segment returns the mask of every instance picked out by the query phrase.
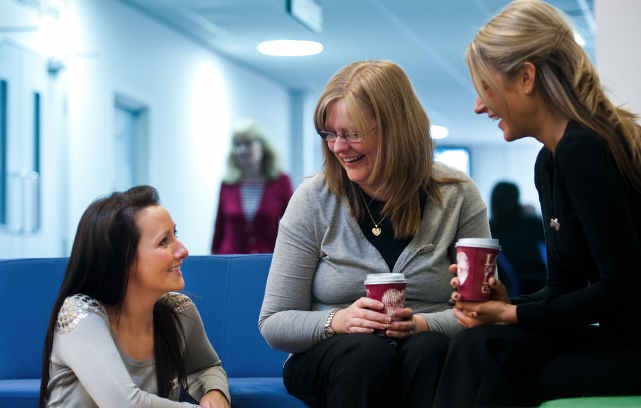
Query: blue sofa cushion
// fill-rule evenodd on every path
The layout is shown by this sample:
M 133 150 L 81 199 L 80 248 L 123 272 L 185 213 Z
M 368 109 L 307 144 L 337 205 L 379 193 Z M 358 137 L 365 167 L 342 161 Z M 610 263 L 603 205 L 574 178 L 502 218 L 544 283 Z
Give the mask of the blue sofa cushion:
M 288 394 L 280 377 L 252 377 L 248 378 L 230 378 L 230 389 L 234 407 L 252 408 L 269 407 L 295 408 L 300 407 L 306 407 L 303 403 Z M 36 379 L 23 379 L 21 380 L 0 380 L 0 386 L 1 406 L 22 408 L 27 407 L 31 408 L 35 406 L 39 393 L 40 381 Z
M 0 380 L 0 394 L 6 397 L 15 398 L 32 398 L 33 395 L 39 395 L 40 382 L 39 378 L 35 379 L 27 379 L 5 380 Z
M 289 395 L 280 377 L 254 377 L 252 378 L 234 378 L 230 383 L 230 392 L 232 395 L 232 406 L 237 407 L 255 408 L 262 407 L 277 407 L 281 408 L 294 407 L 305 407 L 306 405 L 299 400 Z

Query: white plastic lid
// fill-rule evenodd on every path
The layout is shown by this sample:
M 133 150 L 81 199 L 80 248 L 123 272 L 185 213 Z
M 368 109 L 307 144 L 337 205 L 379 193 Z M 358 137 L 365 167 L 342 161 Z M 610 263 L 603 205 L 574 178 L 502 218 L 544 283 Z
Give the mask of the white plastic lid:
M 364 282 L 365 285 L 372 284 L 402 283 L 406 283 L 407 281 L 405 278 L 404 274 L 400 273 L 378 273 L 374 274 L 367 274 L 366 278 Z
M 456 242 L 455 246 L 457 247 L 462 246 L 467 247 L 484 248 L 501 249 L 498 239 L 478 238 L 461 238 Z

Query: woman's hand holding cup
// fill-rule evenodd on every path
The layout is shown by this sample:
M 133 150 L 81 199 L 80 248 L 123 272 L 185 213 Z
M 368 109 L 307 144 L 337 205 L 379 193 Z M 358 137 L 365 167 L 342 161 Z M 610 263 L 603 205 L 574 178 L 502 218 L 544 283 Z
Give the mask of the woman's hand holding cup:
M 393 338 L 402 339 L 418 332 L 428 331 L 427 321 L 418 315 L 414 314 L 411 308 L 402 308 L 394 311 L 392 315 L 392 321 L 389 328 L 385 332 L 385 336 Z
M 383 302 L 366 297 L 361 297 L 346 308 L 338 310 L 332 320 L 331 325 L 332 329 L 337 333 L 349 334 L 352 333 L 372 333 L 376 330 L 385 330 L 389 328 L 392 318 L 384 312 L 385 308 Z
M 490 299 L 486 301 L 463 301 L 458 291 L 459 283 L 458 277 L 453 277 L 450 282 L 451 286 L 455 289 L 451 296 L 451 302 L 455 304 L 453 312 L 458 322 L 463 326 L 468 328 L 486 324 L 513 324 L 517 322 L 516 307 L 510 304 L 506 288 L 499 280 L 494 277 L 490 277 L 488 281 L 490 290 Z M 457 264 L 453 264 L 449 266 L 450 272 L 457 273 Z
M 490 299 L 495 300 L 502 301 L 508 303 L 510 302 L 507 290 L 504 284 L 494 277 L 490 277 L 488 282 L 490 289 Z M 455 303 L 461 300 L 460 295 L 458 291 L 459 283 L 458 277 L 454 276 L 450 281 L 450 285 L 455 291 L 451 295 L 451 302 Z M 456 275 L 457 273 L 457 264 L 452 264 L 448 267 L 450 272 Z

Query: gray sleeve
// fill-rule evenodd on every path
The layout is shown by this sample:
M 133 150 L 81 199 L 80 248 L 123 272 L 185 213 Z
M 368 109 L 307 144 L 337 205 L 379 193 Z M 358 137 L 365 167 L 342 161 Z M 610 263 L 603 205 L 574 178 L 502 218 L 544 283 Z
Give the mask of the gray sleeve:
M 219 366 L 204 369 L 188 375 L 188 392 L 195 400 L 200 401 L 206 393 L 213 390 L 217 390 L 223 393 L 227 399 L 227 401 L 231 403 L 231 397 L 228 388 L 226 372 Z
M 98 406 L 111 407 L 167 408 L 178 407 L 193 407 L 193 404 L 177 402 L 143 391 L 134 384 L 123 362 L 111 336 L 106 318 L 100 314 L 90 311 L 71 328 L 63 331 L 57 330 L 55 335 L 53 347 L 61 362 L 71 369 L 79 381 L 92 399 Z
M 491 237 L 487 215 L 487 210 L 478 190 L 472 181 L 469 180 L 461 185 L 463 201 L 458 218 L 458 226 L 455 241 L 461 238 L 470 238 L 474 237 L 483 238 L 487 238 Z M 452 337 L 463 329 L 454 316 L 450 307 L 449 309 L 438 312 L 421 314 L 428 324 L 430 330 L 442 333 Z M 455 263 L 455 249 L 452 245 L 449 252 L 450 263 Z
M 464 327 L 459 324 L 453 314 L 452 309 L 448 309 L 439 312 L 427 313 L 420 313 L 419 315 L 425 319 L 428 324 L 430 332 L 431 331 L 442 333 L 450 337 L 452 337 L 462 330 Z
M 288 352 L 302 352 L 322 340 L 324 323 L 329 311 L 311 311 L 312 299 L 312 283 L 319 259 L 320 247 L 320 235 L 317 231 L 319 214 L 317 200 L 313 200 L 313 189 L 303 185 L 294 193 L 280 224 L 259 318 L 259 328 L 264 338 L 271 347 Z
M 199 401 L 208 391 L 215 390 L 220 390 L 231 403 L 231 399 L 229 391 L 227 375 L 222 366 L 221 360 L 213 348 L 207 336 L 199 313 L 195 305 L 190 301 L 181 307 L 179 314 L 185 335 L 185 368 L 188 375 L 188 392 L 194 399 Z
M 469 237 L 490 238 L 491 236 L 487 212 L 487 208 L 475 184 L 471 181 L 462 184 L 463 189 L 464 201 L 460 213 L 457 239 Z

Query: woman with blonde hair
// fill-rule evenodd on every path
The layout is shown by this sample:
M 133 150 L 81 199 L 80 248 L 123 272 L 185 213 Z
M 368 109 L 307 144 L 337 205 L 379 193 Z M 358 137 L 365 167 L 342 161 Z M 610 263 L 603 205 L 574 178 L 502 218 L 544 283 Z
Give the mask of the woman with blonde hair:
M 293 353 L 284 366 L 284 381 L 288 391 L 313 407 L 377 407 L 381 406 L 430 407 L 449 336 L 460 330 L 449 305 L 449 265 L 454 260 L 454 244 L 461 237 L 489 237 L 486 208 L 471 180 L 462 173 L 433 162 L 433 147 L 429 132 L 429 121 L 406 75 L 398 65 L 385 61 L 363 61 L 353 63 L 339 70 L 328 82 L 316 106 L 314 121 L 320 136 L 325 160 L 323 171 L 304 182 L 295 192 L 281 221 L 259 320 L 260 332 L 272 347 Z M 405 307 L 387 315 L 382 302 L 365 297 L 364 281 L 367 274 L 402 273 L 407 281 Z
M 228 165 L 225 177 L 220 189 L 218 206 L 211 248 L 211 254 L 273 253 L 279 221 L 284 212 L 292 192 L 291 179 L 279 169 L 275 152 L 266 139 L 262 131 L 254 121 L 248 120 L 238 125 L 232 135 L 232 148 L 228 158 Z
M 641 329 L 638 323 L 636 295 L 641 281 L 637 256 L 641 249 L 641 128 L 635 122 L 635 115 L 613 105 L 604 93 L 595 70 L 584 51 L 573 39 L 573 32 L 561 12 L 539 0 L 518 0 L 511 3 L 480 30 L 466 51 L 466 58 L 478 95 L 474 111 L 496 120 L 507 142 L 531 136 L 543 144 L 535 165 L 535 180 L 544 219 L 549 271 L 547 287 L 533 295 L 508 299 L 503 285 L 493 281 L 493 301 L 475 303 L 458 301 L 454 310 L 458 321 L 470 329 L 453 338 L 436 400 L 438 406 L 515 406 L 560 397 L 641 393 Z

